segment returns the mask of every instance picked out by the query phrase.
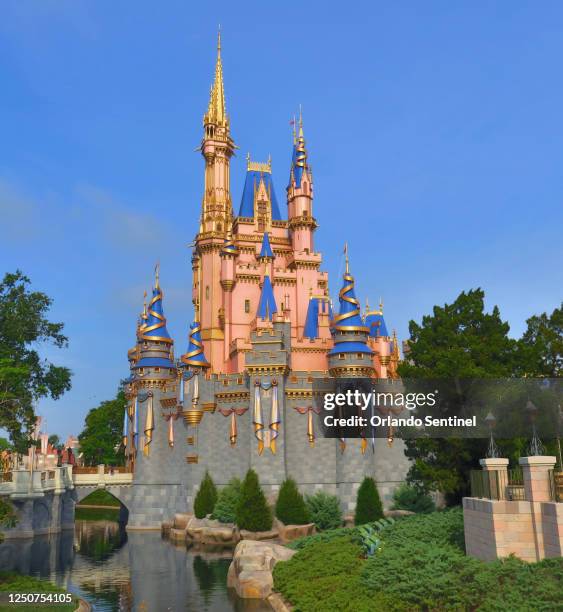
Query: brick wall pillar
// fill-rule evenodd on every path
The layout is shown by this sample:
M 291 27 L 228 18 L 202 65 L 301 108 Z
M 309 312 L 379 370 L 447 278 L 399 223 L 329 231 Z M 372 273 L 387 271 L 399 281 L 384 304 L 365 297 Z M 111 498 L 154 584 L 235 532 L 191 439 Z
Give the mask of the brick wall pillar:
M 505 458 L 486 458 L 484 459 L 480 459 L 480 464 L 483 470 L 487 472 L 496 472 L 497 474 L 489 473 L 490 481 L 490 489 L 493 499 L 497 499 L 502 500 L 506 499 L 506 487 L 508 483 L 508 475 L 507 470 L 509 462 L 509 459 Z
M 519 459 L 519 463 L 522 467 L 523 473 L 523 479 L 526 498 L 526 501 L 536 502 L 547 501 L 551 501 L 551 492 L 549 478 L 549 470 L 552 470 L 556 462 L 556 457 L 552 456 L 531 456 L 529 457 L 523 457 Z

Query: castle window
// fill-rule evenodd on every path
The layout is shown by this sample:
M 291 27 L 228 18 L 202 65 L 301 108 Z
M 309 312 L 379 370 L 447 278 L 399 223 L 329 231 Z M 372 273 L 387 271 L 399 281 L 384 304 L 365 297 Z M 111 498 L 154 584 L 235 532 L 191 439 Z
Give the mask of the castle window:
M 250 300 L 246 299 L 248 300 L 245 300 L 244 307 L 245 313 L 249 313 L 250 311 Z
M 209 286 L 206 286 L 205 293 L 205 297 L 207 301 L 209 298 Z
M 358 353 L 357 356 L 358 359 L 362 359 L 362 354 L 360 353 Z
M 345 355 L 342 353 L 341 352 L 338 356 L 338 358 L 342 360 L 345 359 Z
M 219 223 L 217 225 L 217 231 L 220 232 L 222 231 L 222 225 L 223 224 Z
M 155 372 L 158 372 L 156 373 L 160 372 L 160 367 L 155 367 Z

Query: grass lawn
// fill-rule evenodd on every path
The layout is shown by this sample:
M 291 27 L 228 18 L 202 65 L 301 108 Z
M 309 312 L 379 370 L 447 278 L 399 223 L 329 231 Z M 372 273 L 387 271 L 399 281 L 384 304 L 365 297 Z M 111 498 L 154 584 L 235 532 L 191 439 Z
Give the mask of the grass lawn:
M 360 534 L 355 528 L 329 531 L 294 542 L 291 546 L 299 551 L 290 561 L 277 563 L 274 569 L 274 586 L 294 607 L 294 612 L 319 612 L 327 610 L 361 612 L 422 610 L 427 611 L 455 610 L 460 611 L 563 611 L 563 558 L 545 560 L 531 565 L 513 557 L 488 563 L 464 555 L 463 516 L 460 509 L 446 511 L 403 518 L 380 532 L 381 545 L 374 555 L 366 558 Z
M 120 507 L 120 502 L 115 497 L 108 492 L 103 489 L 97 489 L 91 493 L 78 504 L 79 508 L 81 504 L 90 505 L 96 505 L 114 507 Z
M 44 608 L 47 610 L 57 612 L 68 612 L 76 610 L 78 603 L 78 599 L 73 596 L 73 602 L 68 604 L 52 604 L 40 606 L 35 604 L 23 604 L 19 605 L 7 603 L 7 593 L 66 593 L 66 591 L 47 581 L 31 577 L 9 572 L 0 572 L 0 611 L 18 610 L 24 612 L 32 612 Z

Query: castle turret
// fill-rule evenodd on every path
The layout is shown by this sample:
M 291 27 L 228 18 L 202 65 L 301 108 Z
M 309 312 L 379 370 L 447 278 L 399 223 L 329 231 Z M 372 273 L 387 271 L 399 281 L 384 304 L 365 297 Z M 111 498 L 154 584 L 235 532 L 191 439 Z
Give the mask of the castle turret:
M 273 278 L 273 264 L 275 257 L 273 251 L 271 247 L 268 233 L 265 232 L 263 235 L 262 243 L 259 254 L 257 256 L 257 260 L 261 263 L 263 267 L 262 272 L 263 275 L 268 275 Z
M 288 212 L 289 225 L 291 230 L 292 244 L 295 251 L 310 253 L 314 252 L 313 233 L 317 225 L 313 215 L 312 205 L 313 201 L 313 194 L 312 173 L 309 165 L 304 135 L 302 118 L 300 113 L 298 133 L 294 140 L 292 160 L 289 184 L 287 190 Z
M 366 310 L 364 320 L 365 325 L 369 328 L 369 334 L 368 343 L 374 352 L 374 363 L 378 378 L 387 378 L 391 349 L 390 338 L 383 314 L 383 300 L 380 299 L 379 310 L 370 310 L 369 305 L 366 300 Z
M 334 346 L 328 354 L 329 366 L 329 372 L 334 376 L 340 378 L 363 377 L 370 377 L 374 376 L 373 357 L 373 351 L 368 345 L 369 328 L 364 323 L 360 315 L 360 306 L 354 291 L 354 279 L 349 270 L 349 262 L 346 245 L 345 249 L 346 259 L 346 266 L 343 278 L 343 286 L 339 293 L 339 314 L 334 317 L 333 324 Z

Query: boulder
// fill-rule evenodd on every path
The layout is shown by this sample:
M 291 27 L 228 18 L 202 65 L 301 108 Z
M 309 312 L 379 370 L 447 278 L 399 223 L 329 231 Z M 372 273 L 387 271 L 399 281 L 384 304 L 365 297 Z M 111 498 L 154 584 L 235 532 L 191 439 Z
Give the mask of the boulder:
M 286 525 L 277 518 L 274 521 L 274 527 L 278 530 L 280 539 L 283 544 L 299 538 L 312 535 L 316 532 L 314 523 L 302 525 Z
M 240 536 L 241 540 L 248 540 L 255 541 L 270 540 L 278 538 L 279 534 L 277 529 L 273 528 L 272 530 L 266 531 L 255 532 L 246 530 L 240 530 Z
M 248 540 L 242 540 L 237 546 L 228 572 L 227 585 L 235 589 L 239 597 L 249 599 L 266 599 L 272 592 L 273 584 L 272 569 L 278 561 L 290 559 L 296 552 L 278 544 Z
M 384 511 L 384 516 L 387 517 L 396 518 L 413 515 L 415 514 L 415 512 L 404 510 L 396 509 L 398 510 L 388 510 Z
M 173 526 L 173 522 L 171 521 L 163 521 L 161 524 L 161 532 L 164 537 L 168 537 L 169 535 L 170 530 Z
M 174 516 L 173 528 L 174 527 L 177 529 L 185 529 L 187 526 L 189 521 L 193 518 L 193 514 L 183 513 L 177 513 Z
M 187 537 L 190 541 L 205 544 L 228 546 L 235 546 L 241 538 L 238 530 L 234 524 L 230 524 L 222 523 L 217 520 L 207 519 L 199 519 L 192 517 L 188 523 L 186 530 Z
M 169 539 L 173 542 L 179 543 L 181 542 L 185 542 L 186 536 L 186 530 L 184 529 L 179 529 L 172 527 L 170 530 L 169 535 Z

